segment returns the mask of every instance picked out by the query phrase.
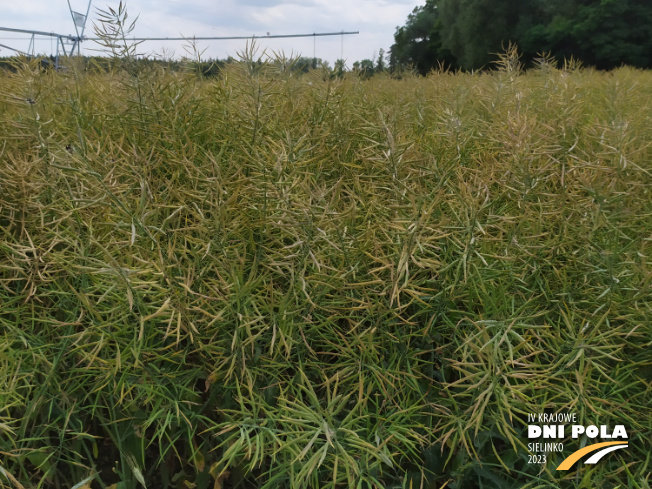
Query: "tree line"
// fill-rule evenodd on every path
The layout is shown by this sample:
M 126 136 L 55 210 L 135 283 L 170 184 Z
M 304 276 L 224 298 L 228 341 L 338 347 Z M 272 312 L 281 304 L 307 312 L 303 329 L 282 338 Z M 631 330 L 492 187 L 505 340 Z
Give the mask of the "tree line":
M 128 63 L 126 59 L 104 56 L 82 56 L 73 58 L 77 66 L 86 71 L 104 72 L 109 71 L 114 67 L 124 67 L 129 64 L 133 69 L 140 70 L 155 67 L 162 67 L 171 71 L 186 72 L 193 72 L 204 77 L 213 77 L 219 75 L 225 65 L 240 62 L 231 56 L 225 59 L 204 59 L 200 60 L 186 59 L 176 60 L 142 56 L 132 58 Z M 306 73 L 312 70 L 320 70 L 331 77 L 341 77 L 346 72 L 351 71 L 364 78 L 368 78 L 376 74 L 388 71 L 387 56 L 383 49 L 379 49 L 378 58 L 374 61 L 367 59 L 353 62 L 350 66 L 344 59 L 337 59 L 332 67 L 327 60 L 316 57 L 297 57 L 287 61 L 283 68 L 295 73 Z M 16 71 L 27 58 L 23 56 L 0 57 L 0 70 Z M 55 69 L 55 56 L 50 56 L 35 57 L 43 69 Z M 70 59 L 61 58 L 61 69 L 66 70 Z M 257 61 L 257 63 L 281 64 L 279 60 L 270 59 L 266 61 Z
M 597 69 L 611 69 L 624 64 L 642 68 L 652 68 L 652 1 L 648 0 L 426 0 L 426 4 L 415 8 L 403 26 L 397 28 L 394 43 L 390 49 L 389 66 L 393 71 L 410 66 L 423 74 L 440 66 L 451 69 L 475 70 L 489 66 L 508 43 L 516 43 L 526 62 L 531 61 L 545 53 L 559 60 L 572 58 Z

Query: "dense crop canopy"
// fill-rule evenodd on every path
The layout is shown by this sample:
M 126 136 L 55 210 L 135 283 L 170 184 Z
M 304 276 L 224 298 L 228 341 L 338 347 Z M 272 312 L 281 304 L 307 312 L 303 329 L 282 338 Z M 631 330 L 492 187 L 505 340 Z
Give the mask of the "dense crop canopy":
M 476 75 L 435 73 L 425 78 L 333 79 L 316 70 L 300 77 L 278 64 L 230 64 L 216 80 L 155 69 L 104 73 L 44 72 L 29 63 L 0 81 L 0 486 L 69 487 L 90 477 L 81 487 L 291 487 L 295 488 L 394 487 L 600 487 L 604 480 L 622 487 L 649 487 L 650 384 L 652 217 L 652 74 L 627 68 L 610 73 L 554 68 L 548 63 L 523 75 L 507 56 L 498 72 Z M 631 448 L 568 473 L 554 472 L 563 455 L 550 453 L 547 465 L 527 465 L 527 413 L 574 411 L 588 424 L 627 424 Z

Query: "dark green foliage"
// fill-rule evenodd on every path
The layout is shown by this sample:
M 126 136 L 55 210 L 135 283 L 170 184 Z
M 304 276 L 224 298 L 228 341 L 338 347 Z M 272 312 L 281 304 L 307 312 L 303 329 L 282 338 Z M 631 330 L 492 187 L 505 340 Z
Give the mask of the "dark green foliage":
M 424 6 L 416 7 L 409 16 L 405 26 L 399 27 L 395 34 L 395 42 L 390 51 L 390 68 L 395 72 L 406 66 L 410 66 L 416 69 L 419 73 L 424 74 L 434 68 L 441 66 L 448 68 L 456 68 L 457 64 L 449 49 L 444 49 L 442 41 L 442 22 L 438 8 L 439 0 L 427 0 Z
M 522 13 L 527 12 L 531 9 L 534 0 L 440 0 L 439 7 L 441 18 L 441 35 L 442 45 L 450 50 L 460 66 L 468 70 L 481 68 L 496 60 L 496 54 L 503 51 L 503 47 L 510 42 L 518 41 L 515 37 L 515 31 Z
M 530 30 L 523 32 L 518 42 L 527 55 L 534 55 L 535 51 L 551 53 L 559 59 L 573 57 L 588 65 L 601 69 L 609 69 L 625 64 L 643 68 L 652 68 L 652 3 L 644 0 L 604 0 L 602 1 L 569 1 L 557 11 L 548 11 L 545 23 L 534 24 Z
M 375 71 L 375 67 L 373 61 L 369 59 L 365 59 L 361 61 L 357 61 L 353 63 L 353 71 L 360 76 L 364 78 L 369 78 L 374 75 Z
M 321 58 L 307 57 L 300 57 L 293 63 L 293 69 L 297 71 L 302 73 L 306 73 L 311 70 L 317 69 L 323 65 L 323 61 Z
M 391 50 L 393 65 L 412 64 L 422 73 L 441 63 L 470 70 L 489 66 L 497 59 L 496 54 L 511 42 L 519 46 L 526 62 L 530 62 L 541 53 L 546 53 L 560 60 L 574 58 L 588 65 L 601 69 L 610 69 L 625 64 L 643 68 L 652 67 L 652 2 L 644 0 L 455 0 L 428 0 L 424 6 L 416 8 L 407 20 L 406 25 L 397 29 L 394 44 Z

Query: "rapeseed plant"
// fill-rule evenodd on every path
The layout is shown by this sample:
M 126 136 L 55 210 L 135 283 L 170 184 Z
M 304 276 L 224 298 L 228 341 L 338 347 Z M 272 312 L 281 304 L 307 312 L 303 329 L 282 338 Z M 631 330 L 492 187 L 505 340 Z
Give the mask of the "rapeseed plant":
M 301 76 L 286 68 L 292 60 L 268 61 L 248 47 L 241 62 L 226 66 L 219 78 L 115 64 L 108 72 L 46 71 L 26 60 L 0 77 L 0 481 L 1 487 L 199 487 L 415 487 L 446 488 L 649 487 L 651 375 L 652 125 L 650 72 L 625 68 L 604 74 L 569 64 L 560 70 L 545 56 L 537 69 L 523 73 L 511 48 L 497 71 L 471 74 L 437 72 L 425 77 L 333 78 L 318 70 Z M 562 457 L 552 452 L 546 465 L 528 465 L 527 413 L 577 411 L 583 423 L 625 422 L 631 435 L 629 451 L 560 475 L 554 471 Z

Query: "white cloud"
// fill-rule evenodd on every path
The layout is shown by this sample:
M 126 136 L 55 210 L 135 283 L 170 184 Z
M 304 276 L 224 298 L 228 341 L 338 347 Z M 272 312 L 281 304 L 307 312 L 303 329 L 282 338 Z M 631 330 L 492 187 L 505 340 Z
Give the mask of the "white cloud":
M 308 39 L 258 40 L 262 48 L 298 53 L 308 56 L 316 55 L 333 63 L 342 53 L 349 62 L 372 57 L 381 48 L 388 50 L 392 43 L 396 26 L 403 24 L 411 11 L 421 0 L 224 0 L 219 2 L 206 0 L 126 0 L 126 4 L 131 20 L 139 15 L 135 34 L 142 37 L 211 36 L 249 36 L 253 35 L 307 33 L 319 32 L 360 31 L 358 36 Z M 0 26 L 58 32 L 64 34 L 75 32 L 65 0 L 33 0 L 21 2 L 0 0 L 0 9 L 3 13 Z M 244 48 L 245 41 L 209 41 L 200 43 L 200 47 L 207 48 L 204 56 L 224 58 Z M 141 45 L 141 50 L 149 53 L 174 50 L 177 56 L 184 55 L 183 42 L 149 42 Z M 120 0 L 93 1 L 90 22 L 97 19 L 96 8 L 106 9 L 108 4 L 116 9 Z M 30 40 L 2 40 L 0 43 L 26 49 Z M 87 4 L 85 0 L 70 0 L 74 10 L 85 14 Z M 37 50 L 49 51 L 50 39 L 37 43 Z M 93 36 L 92 24 L 88 24 L 86 35 Z M 86 42 L 83 49 L 92 48 L 92 43 Z M 1 50 L 0 55 L 10 54 L 5 50 Z

